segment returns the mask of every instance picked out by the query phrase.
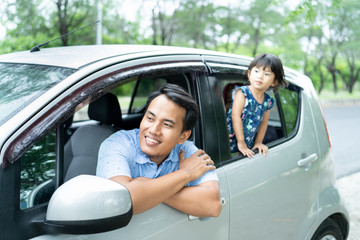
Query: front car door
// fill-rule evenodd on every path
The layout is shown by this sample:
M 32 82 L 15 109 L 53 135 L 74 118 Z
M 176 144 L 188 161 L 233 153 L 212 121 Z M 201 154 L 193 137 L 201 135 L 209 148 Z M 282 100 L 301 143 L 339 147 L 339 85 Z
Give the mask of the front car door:
M 77 126 L 95 123 L 90 121 L 80 122 L 69 126 L 68 122 L 77 107 L 91 98 L 96 98 L 119 87 L 145 80 L 152 84 L 154 79 L 165 79 L 165 81 L 176 83 L 186 88 L 199 101 L 198 87 L 196 81 L 198 74 L 204 74 L 207 70 L 200 56 L 196 55 L 149 57 L 112 65 L 84 77 L 78 82 L 56 96 L 24 125 L 14 133 L 5 144 L 9 149 L 22 143 L 29 149 L 2 171 L 1 191 L 9 189 L 9 198 L 1 201 L 7 205 L 7 216 L 1 216 L 1 222 L 7 229 L 7 236 L 12 239 L 22 239 L 27 238 L 38 239 L 49 239 L 50 235 L 52 239 L 111 239 L 127 238 L 132 239 L 184 239 L 228 239 L 229 205 L 225 205 L 220 216 L 216 218 L 197 218 L 180 212 L 162 204 L 144 213 L 134 216 L 128 225 L 123 228 L 103 233 L 80 235 L 58 234 L 53 235 L 51 230 L 47 229 L 43 224 L 49 199 L 58 186 L 62 184 L 67 171 L 66 167 L 71 165 L 64 160 L 64 146 Z M 225 202 L 229 194 L 224 170 L 217 170 L 223 196 Z M 193 139 L 198 147 L 202 147 L 203 141 L 200 137 L 205 126 L 198 124 L 194 130 Z M 134 112 L 128 112 L 123 116 L 124 123 L 135 123 L 131 117 L 139 118 L 142 108 Z M 221 161 L 216 156 L 213 161 Z M 21 234 L 15 230 L 22 228 Z M 122 97 L 120 92 L 118 99 Z M 3 184 L 7 185 L 6 189 Z

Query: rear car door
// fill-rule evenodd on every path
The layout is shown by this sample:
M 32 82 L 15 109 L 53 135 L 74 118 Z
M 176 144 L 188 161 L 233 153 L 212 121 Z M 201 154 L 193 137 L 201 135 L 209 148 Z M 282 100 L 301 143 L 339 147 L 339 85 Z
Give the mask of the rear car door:
M 286 79 L 291 83 L 288 88 L 280 90 L 275 96 L 277 104 L 271 111 L 267 135 L 265 136 L 269 150 L 268 156 L 257 154 L 251 159 L 242 157 L 236 153 L 221 162 L 221 168 L 225 170 L 228 180 L 230 195 L 230 239 L 304 239 L 311 225 L 316 219 L 318 188 L 319 162 L 319 149 L 311 110 L 303 90 L 293 82 L 289 74 Z M 245 76 L 248 63 L 228 59 L 224 61 L 214 57 L 209 57 L 206 62 L 213 73 L 209 77 L 210 81 L 217 81 L 213 84 L 218 86 L 217 92 L 221 92 L 226 84 L 233 82 L 241 84 L 246 84 Z M 224 117 L 217 120 L 222 129 L 226 123 Z M 214 98 L 220 94 L 214 94 Z

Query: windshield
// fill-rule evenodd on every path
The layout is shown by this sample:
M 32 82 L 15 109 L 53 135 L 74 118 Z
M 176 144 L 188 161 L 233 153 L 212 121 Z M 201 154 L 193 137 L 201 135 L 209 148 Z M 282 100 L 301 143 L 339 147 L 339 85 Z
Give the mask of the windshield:
M 22 64 L 18 64 L 0 63 L 0 126 L 42 94 L 71 74 L 77 70 L 72 69 L 49 66 Z

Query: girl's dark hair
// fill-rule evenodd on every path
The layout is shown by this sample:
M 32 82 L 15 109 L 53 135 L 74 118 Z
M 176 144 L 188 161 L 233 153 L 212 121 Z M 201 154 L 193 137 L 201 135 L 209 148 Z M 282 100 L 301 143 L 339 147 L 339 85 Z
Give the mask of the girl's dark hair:
M 285 76 L 282 62 L 281 61 L 278 57 L 272 54 L 267 53 L 263 53 L 256 56 L 250 64 L 248 68 L 250 72 L 252 68 L 257 67 L 263 67 L 264 69 L 269 66 L 272 72 L 274 72 L 275 76 L 275 81 L 276 79 L 277 83 L 273 88 L 273 91 L 276 93 L 281 86 L 285 87 L 288 85 L 285 79 Z
M 183 131 L 190 130 L 194 127 L 198 119 L 199 113 L 198 106 L 196 102 L 191 95 L 178 85 L 174 84 L 166 83 L 159 90 L 150 94 L 147 101 L 146 108 L 147 109 L 152 100 L 161 95 L 165 95 L 169 99 L 178 105 L 186 110 L 186 114 L 183 120 Z

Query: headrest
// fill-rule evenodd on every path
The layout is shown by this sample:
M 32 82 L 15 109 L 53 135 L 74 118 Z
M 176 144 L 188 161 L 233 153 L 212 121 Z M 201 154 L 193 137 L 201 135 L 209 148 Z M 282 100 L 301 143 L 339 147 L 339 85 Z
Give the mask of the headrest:
M 101 123 L 107 124 L 109 125 L 113 124 L 116 126 L 120 127 L 122 122 L 122 117 L 121 110 L 117 97 L 113 94 L 111 93 L 107 93 L 101 97 L 93 102 L 89 104 L 88 113 L 90 119 L 98 121 Z

